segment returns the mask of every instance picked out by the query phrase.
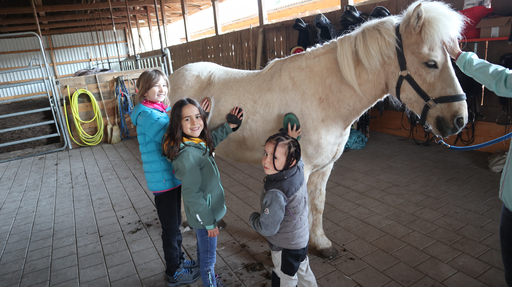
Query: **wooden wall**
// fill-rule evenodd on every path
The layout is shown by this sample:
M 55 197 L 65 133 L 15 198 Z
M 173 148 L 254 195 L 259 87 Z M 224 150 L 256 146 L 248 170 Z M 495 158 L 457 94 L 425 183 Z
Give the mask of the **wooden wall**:
M 123 76 L 127 88 L 132 96 L 135 92 L 134 84 L 130 83 L 129 79 L 137 80 L 140 74 L 148 69 L 142 69 L 129 71 L 97 74 L 103 96 L 104 104 L 102 100 L 95 75 L 91 75 L 58 79 L 61 97 L 65 97 L 66 103 L 66 108 L 69 124 L 73 136 L 78 142 L 82 143 L 79 139 L 74 124 L 72 120 L 70 102 L 68 95 L 67 87 L 69 86 L 69 92 L 71 96 L 78 89 L 86 89 L 93 94 L 101 110 L 105 127 L 104 130 L 104 136 L 102 142 L 106 143 L 108 138 L 106 126 L 108 123 L 106 115 L 107 112 L 111 124 L 115 125 L 115 113 L 117 110 L 117 123 L 120 127 L 119 111 L 117 107 L 117 101 L 115 97 L 115 84 L 118 76 Z M 93 108 L 89 96 L 80 94 L 78 108 L 81 120 L 91 120 L 94 116 Z M 96 120 L 90 123 L 82 124 L 82 128 L 90 135 L 94 135 L 98 129 Z M 127 117 L 126 122 L 131 136 L 136 136 L 136 127 L 131 123 L 131 119 Z M 80 147 L 71 139 L 72 147 Z M 103 103 L 106 107 L 106 113 L 105 111 Z M 64 110 L 61 111 L 64 115 Z

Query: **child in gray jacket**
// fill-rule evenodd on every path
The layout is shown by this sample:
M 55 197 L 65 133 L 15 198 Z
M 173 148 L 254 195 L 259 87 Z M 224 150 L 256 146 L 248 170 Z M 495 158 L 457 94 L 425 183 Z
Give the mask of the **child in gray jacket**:
M 267 174 L 261 196 L 261 213 L 255 212 L 250 215 L 250 222 L 254 230 L 267 237 L 271 251 L 274 268 L 272 275 L 272 286 L 317 286 L 316 280 L 310 268 L 307 255 L 309 236 L 307 187 L 304 176 L 304 164 L 301 159 L 300 145 L 296 139 L 283 133 L 278 133 L 268 138 L 265 145 L 262 163 L 265 173 Z

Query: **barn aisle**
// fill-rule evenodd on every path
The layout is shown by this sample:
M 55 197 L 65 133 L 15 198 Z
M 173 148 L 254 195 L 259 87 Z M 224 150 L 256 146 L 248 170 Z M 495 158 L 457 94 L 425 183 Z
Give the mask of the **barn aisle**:
M 437 146 L 419 147 L 411 141 L 373 131 L 365 149 L 346 152 L 335 165 L 328 184 L 323 224 L 327 235 L 340 252 L 337 258 L 330 260 L 320 259 L 310 250 L 310 263 L 320 286 L 505 286 L 499 246 L 499 219 L 502 206 L 498 196 L 500 174 L 488 171 L 486 153 L 449 151 Z M 115 145 L 105 144 L 44 155 L 0 164 L 0 286 L 165 286 L 159 224 L 151 192 L 147 190 L 136 140 L 130 139 Z M 227 286 L 270 286 L 268 275 L 272 265 L 265 239 L 252 230 L 248 223 L 249 214 L 259 209 L 259 194 L 264 176 L 260 166 L 235 163 L 217 157 L 226 196 L 227 214 L 224 219 L 228 226 L 220 232 L 216 270 Z M 192 231 L 184 231 L 184 249 L 189 257 L 195 258 L 195 237 Z M 199 281 L 189 286 L 203 286 Z

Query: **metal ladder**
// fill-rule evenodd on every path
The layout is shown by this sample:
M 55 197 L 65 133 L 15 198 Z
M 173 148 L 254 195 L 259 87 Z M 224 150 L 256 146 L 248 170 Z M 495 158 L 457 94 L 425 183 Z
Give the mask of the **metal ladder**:
M 54 80 L 49 71 L 42 40 L 39 35 L 33 32 L 24 32 L 18 33 L 0 35 L 0 39 L 4 37 L 29 36 L 34 36 L 38 41 L 43 63 L 39 59 L 32 59 L 29 64 L 25 67 L 15 69 L 0 71 L 0 74 L 39 69 L 43 79 L 12 84 L 0 85 L 0 89 L 16 87 L 44 83 L 45 90 L 39 94 L 24 97 L 14 98 L 6 100 L 0 100 L 0 104 L 3 104 L 46 97 L 50 103 L 48 107 L 29 110 L 26 111 L 0 115 L 0 120 L 5 120 L 17 116 L 31 114 L 40 112 L 51 111 L 52 115 L 52 120 L 23 125 L 0 130 L 0 137 L 3 133 L 45 125 L 54 124 L 57 132 L 49 134 L 8 142 L 1 143 L 0 148 L 7 146 L 34 141 L 48 138 L 61 137 L 61 142 L 64 146 L 51 150 L 31 153 L 18 157 L 0 160 L 0 163 L 13 160 L 64 150 L 69 145 L 69 139 L 65 129 L 63 118 L 58 103 L 60 102 L 58 98 L 59 93 L 57 93 L 53 84 Z M 33 64 L 33 60 L 37 60 L 38 64 Z

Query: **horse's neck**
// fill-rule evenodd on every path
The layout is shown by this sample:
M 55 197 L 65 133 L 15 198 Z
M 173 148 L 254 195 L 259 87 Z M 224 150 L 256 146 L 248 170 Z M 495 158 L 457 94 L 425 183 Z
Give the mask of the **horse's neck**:
M 309 72 L 322 75 L 322 70 L 328 69 L 330 75 L 325 75 L 325 79 L 319 79 L 318 92 L 318 97 L 326 96 L 329 100 L 320 103 L 325 111 L 335 111 L 333 116 L 337 121 L 341 121 L 343 130 L 348 127 L 366 111 L 387 94 L 386 89 L 386 76 L 382 73 L 370 73 L 360 65 L 356 65 L 356 72 L 360 94 L 345 80 L 341 73 L 337 58 L 335 53 L 324 53 L 317 56 L 319 62 L 324 63 L 329 63 L 329 68 L 325 66 L 317 65 Z

